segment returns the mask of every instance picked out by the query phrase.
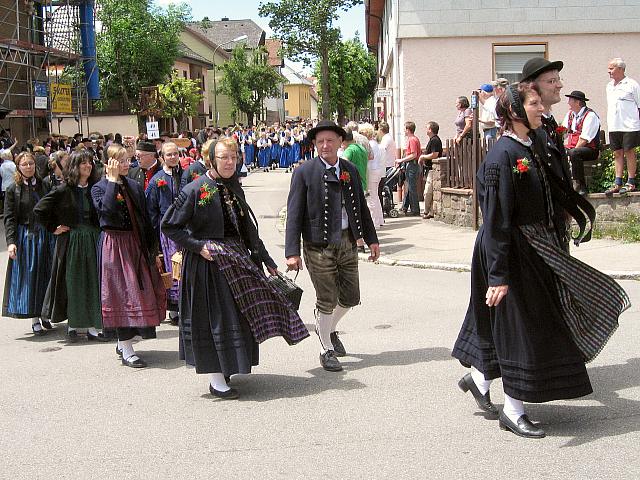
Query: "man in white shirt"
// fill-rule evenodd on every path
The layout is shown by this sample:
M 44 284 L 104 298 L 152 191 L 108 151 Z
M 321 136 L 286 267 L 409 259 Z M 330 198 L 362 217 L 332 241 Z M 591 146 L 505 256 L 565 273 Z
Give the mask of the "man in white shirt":
M 608 107 L 607 121 L 609 130 L 609 138 L 610 146 L 614 153 L 616 177 L 614 185 L 604 193 L 609 196 L 615 193 L 623 194 L 636 189 L 636 181 L 637 159 L 634 147 L 640 146 L 640 87 L 636 81 L 625 76 L 626 63 L 620 58 L 613 58 L 608 65 L 608 72 L 611 79 L 606 88 Z M 626 183 L 623 187 L 624 158 L 627 160 L 628 178 Z
M 482 135 L 486 140 L 493 138 L 494 140 L 497 136 L 496 115 L 495 108 L 497 99 L 493 96 L 494 87 L 490 84 L 484 84 L 479 87 L 479 100 L 480 104 L 479 119 L 480 127 L 482 130 Z
M 598 115 L 585 104 L 589 101 L 583 92 L 576 90 L 567 95 L 570 109 L 565 116 L 562 125 L 568 130 L 565 139 L 565 147 L 571 163 L 571 167 L 575 190 L 582 195 L 587 194 L 584 173 L 584 161 L 595 161 L 598 157 L 600 144 L 599 140 L 600 130 L 600 121 Z
M 380 122 L 379 126 L 379 130 L 383 135 L 380 141 L 380 147 L 383 152 L 383 159 L 384 165 L 387 171 L 395 166 L 396 156 L 396 144 L 392 136 L 389 132 L 389 124 L 385 122 Z

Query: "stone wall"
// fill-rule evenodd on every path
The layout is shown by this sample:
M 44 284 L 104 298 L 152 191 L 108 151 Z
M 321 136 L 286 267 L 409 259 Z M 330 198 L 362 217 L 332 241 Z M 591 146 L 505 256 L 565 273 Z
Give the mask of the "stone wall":
M 434 178 L 434 192 L 433 209 L 435 219 L 453 225 L 472 228 L 473 224 L 472 190 L 468 189 L 447 188 L 442 186 L 447 174 L 446 158 L 433 160 Z M 616 196 L 608 198 L 602 193 L 589 194 L 587 198 L 595 208 L 597 213 L 596 221 L 601 226 L 613 226 L 624 223 L 632 214 L 640 218 L 640 192 L 634 192 L 622 197 Z

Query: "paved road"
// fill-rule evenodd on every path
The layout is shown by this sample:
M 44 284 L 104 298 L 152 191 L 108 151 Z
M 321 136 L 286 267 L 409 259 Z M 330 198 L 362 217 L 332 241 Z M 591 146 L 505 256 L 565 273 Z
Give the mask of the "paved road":
M 250 376 L 234 377 L 233 383 L 243 395 L 238 402 L 215 401 L 207 392 L 207 378 L 185 368 L 177 357 L 177 329 L 165 324 L 159 329 L 158 339 L 139 343 L 137 348 L 152 367 L 137 371 L 120 366 L 112 344 L 65 344 L 62 328 L 42 338 L 29 335 L 29 322 L 3 318 L 0 334 L 0 425 L 0 479 L 197 479 L 228 477 L 246 479 L 403 478 L 529 478 L 637 478 L 640 467 L 637 445 L 640 441 L 640 310 L 640 282 L 622 281 L 635 305 L 623 315 L 618 333 L 589 369 L 596 393 L 580 400 L 527 406 L 531 417 L 542 422 L 549 435 L 545 440 L 525 440 L 499 430 L 497 424 L 477 413 L 471 398 L 460 393 L 455 384 L 464 371 L 449 355 L 468 301 L 469 274 L 433 271 L 361 263 L 363 303 L 341 323 L 344 343 L 352 355 L 344 360 L 345 371 L 337 374 L 323 371 L 318 365 L 318 342 L 313 337 L 291 348 L 281 339 L 272 339 L 261 346 L 261 363 Z M 282 236 L 276 226 L 276 215 L 285 202 L 288 175 L 271 172 L 251 175 L 246 182 L 249 199 L 261 221 L 261 233 L 274 258 L 282 265 Z M 305 290 L 301 313 L 307 324 L 312 323 L 313 292 L 305 271 L 298 280 Z M 503 403 L 498 381 L 492 390 L 495 403 Z M 3 251 L 0 264 L 7 262 Z

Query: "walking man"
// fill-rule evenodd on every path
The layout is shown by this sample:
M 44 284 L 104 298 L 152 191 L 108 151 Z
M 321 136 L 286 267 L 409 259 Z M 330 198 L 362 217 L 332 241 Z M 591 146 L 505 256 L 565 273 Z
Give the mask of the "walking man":
M 614 153 L 615 169 L 615 178 L 614 185 L 604 193 L 609 197 L 615 193 L 623 194 L 636 190 L 636 183 L 637 159 L 634 147 L 640 146 L 640 87 L 636 81 L 625 76 L 626 63 L 620 58 L 614 58 L 609 62 L 608 71 L 611 80 L 606 87 L 608 107 L 607 122 L 608 122 L 610 146 Z M 628 178 L 626 183 L 623 187 L 624 158 L 627 160 Z
M 315 146 L 319 156 L 299 166 L 293 173 L 287 205 L 287 217 L 285 241 L 285 256 L 288 270 L 301 270 L 303 265 L 301 254 L 301 236 L 304 241 L 302 251 L 316 294 L 316 330 L 321 342 L 320 364 L 327 371 L 341 371 L 342 367 L 337 357 L 346 355 L 346 351 L 337 334 L 337 324 L 350 309 L 360 303 L 358 264 L 356 240 L 363 238 L 370 250 L 369 261 L 376 261 L 379 256 L 379 243 L 365 198 L 359 174 L 355 166 L 348 161 L 338 158 L 337 152 L 347 132 L 332 121 L 320 121 L 317 126 L 309 131 L 308 136 Z

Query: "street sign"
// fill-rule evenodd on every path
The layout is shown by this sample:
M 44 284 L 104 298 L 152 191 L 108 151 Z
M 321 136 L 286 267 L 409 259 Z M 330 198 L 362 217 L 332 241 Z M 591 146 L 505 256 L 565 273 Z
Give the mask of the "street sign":
M 147 134 L 147 138 L 150 139 L 156 139 L 160 137 L 159 132 L 159 126 L 157 121 L 153 121 L 155 122 L 146 122 Z
M 380 98 L 388 97 L 392 97 L 392 89 L 379 89 L 377 90 L 376 91 L 376 96 Z
M 69 84 L 51 83 L 52 111 L 54 113 L 73 113 L 72 104 L 72 86 Z
M 34 108 L 37 109 L 47 109 L 48 99 L 46 96 L 42 97 L 41 96 L 37 96 L 35 97 L 34 98 Z

